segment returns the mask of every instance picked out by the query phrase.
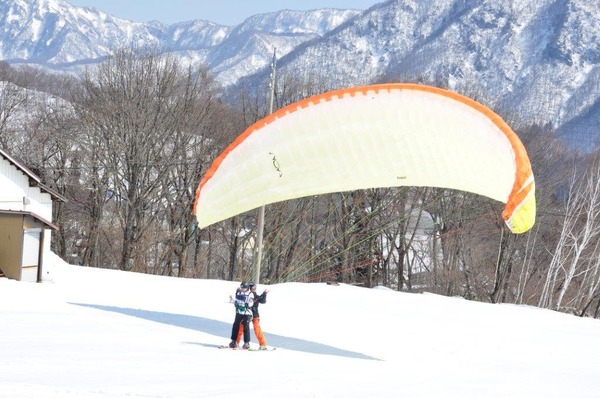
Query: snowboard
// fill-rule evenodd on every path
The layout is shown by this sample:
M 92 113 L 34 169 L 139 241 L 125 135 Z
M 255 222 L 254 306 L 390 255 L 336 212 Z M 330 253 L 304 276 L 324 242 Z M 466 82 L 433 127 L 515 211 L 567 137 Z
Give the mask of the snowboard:
M 228 346 L 223 345 L 218 347 L 220 349 L 238 350 L 243 351 L 273 351 L 277 349 L 274 347 L 269 347 L 265 350 L 261 350 L 258 348 L 254 348 L 244 349 L 240 347 L 232 348 Z
M 235 350 L 242 350 L 242 348 L 241 347 L 237 347 L 233 348 L 226 345 L 222 345 L 217 347 L 220 349 L 224 349 Z
M 257 348 L 252 348 L 246 350 L 248 351 L 272 351 L 276 350 L 276 347 L 267 347 L 267 349 L 266 350 L 262 350 Z

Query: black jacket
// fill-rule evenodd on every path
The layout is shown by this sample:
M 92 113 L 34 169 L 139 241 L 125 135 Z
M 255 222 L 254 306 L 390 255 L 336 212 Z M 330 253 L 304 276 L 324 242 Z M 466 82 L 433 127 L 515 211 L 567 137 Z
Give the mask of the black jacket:
M 258 311 L 259 304 L 265 304 L 266 302 L 267 293 L 265 292 L 264 292 L 260 295 L 259 295 L 255 292 L 253 292 L 254 298 L 254 303 L 251 309 L 252 310 L 252 314 L 254 318 L 259 318 L 259 309 Z

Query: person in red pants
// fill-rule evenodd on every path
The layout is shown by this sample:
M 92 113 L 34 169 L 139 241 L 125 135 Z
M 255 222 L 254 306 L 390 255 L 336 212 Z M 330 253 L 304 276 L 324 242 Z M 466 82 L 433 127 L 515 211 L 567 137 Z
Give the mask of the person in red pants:
M 264 290 L 262 294 L 258 295 L 256 291 L 257 289 L 257 285 L 253 283 L 250 283 L 250 293 L 253 297 L 253 304 L 251 308 L 252 312 L 252 322 L 255 334 L 259 343 L 259 350 L 267 350 L 267 342 L 260 325 L 260 317 L 258 308 L 260 304 L 265 304 L 267 296 L 268 290 Z M 240 324 L 240 328 L 238 333 L 236 342 L 239 343 L 244 332 L 244 324 Z

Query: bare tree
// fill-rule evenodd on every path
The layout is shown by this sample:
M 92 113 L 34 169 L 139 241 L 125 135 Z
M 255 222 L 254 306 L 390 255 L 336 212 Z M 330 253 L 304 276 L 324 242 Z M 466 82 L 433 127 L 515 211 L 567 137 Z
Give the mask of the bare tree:
M 574 175 L 570 182 L 564 209 L 564 216 L 561 233 L 555 249 L 554 254 L 547 273 L 539 305 L 544 307 L 560 309 L 573 281 L 580 276 L 587 276 L 591 273 L 594 281 L 597 265 L 598 247 L 597 243 L 600 238 L 600 162 L 596 159 L 580 176 Z
M 190 185 L 199 175 L 186 171 L 202 169 L 199 165 L 204 159 L 195 148 L 202 148 L 202 123 L 206 118 L 216 88 L 205 72 L 180 68 L 175 58 L 167 54 L 141 50 L 122 50 L 101 64 L 97 70 L 86 71 L 83 81 L 83 92 L 78 101 L 80 115 L 93 143 L 94 153 L 89 154 L 95 177 L 89 188 L 99 208 L 107 196 L 113 199 L 114 219 L 105 221 L 120 225 L 121 236 L 119 269 L 161 269 L 160 260 L 171 261 L 171 256 L 163 254 L 163 250 L 174 253 L 173 241 L 182 238 L 171 236 L 160 242 L 155 242 L 157 237 L 162 239 L 162 225 L 166 211 L 170 211 L 171 227 L 178 230 L 183 222 L 190 228 L 189 217 L 182 221 L 173 211 L 179 205 L 190 211 L 194 192 Z M 175 255 L 182 261 L 186 262 L 183 249 Z M 149 251 L 149 246 L 158 249 L 161 254 Z M 192 240 L 187 236 L 184 246 Z
M 21 116 L 27 115 L 27 102 L 30 94 L 24 89 L 13 84 L 7 81 L 0 80 L 0 147 L 11 152 L 15 152 L 14 148 L 15 143 L 22 142 L 22 140 L 17 139 L 22 132 L 22 121 L 17 119 Z

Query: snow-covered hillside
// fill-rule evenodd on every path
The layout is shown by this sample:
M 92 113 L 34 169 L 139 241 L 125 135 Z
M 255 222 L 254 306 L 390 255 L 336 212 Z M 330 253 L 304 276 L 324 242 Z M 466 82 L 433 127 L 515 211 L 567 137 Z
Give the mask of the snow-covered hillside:
M 239 282 L 181 279 L 67 265 L 55 257 L 47 259 L 45 283 L 33 284 L 0 278 L 0 397 L 22 398 L 177 397 L 242 397 L 251 394 L 265 398 L 274 397 L 503 397 L 598 397 L 600 382 L 597 360 L 600 355 L 600 321 L 529 307 L 485 304 L 427 294 L 413 294 L 341 285 L 291 283 L 259 287 L 258 291 L 269 289 L 267 304 L 261 305 L 261 322 L 270 346 L 278 347 L 274 352 L 249 352 L 216 349 L 228 341 L 235 310 L 228 300 Z
M 185 21 L 171 25 L 164 25 L 156 21 L 149 23 L 136 23 L 114 17 L 94 8 L 72 6 L 65 0 L 5 0 L 0 3 L 0 58 L 13 63 L 37 64 L 55 69 L 77 70 L 83 66 L 99 62 L 117 49 L 133 47 L 149 47 L 173 51 L 186 62 L 208 64 L 223 84 L 235 83 L 239 77 L 253 73 L 269 64 L 275 46 L 280 57 L 285 55 L 304 42 L 320 37 L 347 20 L 359 14 L 359 10 L 343 10 L 325 9 L 301 12 L 295 11 L 284 11 L 253 16 L 234 28 L 203 20 Z
M 309 46 L 302 46 L 283 59 L 279 66 L 279 74 L 307 80 L 316 73 L 326 77 L 334 87 L 368 84 L 381 78 L 387 81 L 418 81 L 447 88 L 473 97 L 519 124 L 561 127 L 559 132 L 576 146 L 585 147 L 600 141 L 600 2 L 584 0 L 528 0 L 516 2 L 512 0 L 485 0 L 479 1 L 435 0 L 427 1 L 391 0 L 373 7 L 335 31 Z M 261 77 L 264 85 L 268 76 L 265 72 Z M 313 69 L 306 65 L 319 65 Z
M 0 3 L 0 58 L 13 63 L 35 64 L 55 69 L 74 70 L 98 62 L 118 48 L 148 46 L 173 51 L 183 62 L 206 64 L 222 84 L 234 90 L 236 82 L 249 87 L 266 87 L 273 50 L 277 49 L 279 75 L 306 81 L 321 76 L 330 89 L 364 84 L 387 80 L 421 82 L 454 90 L 483 102 L 518 125 L 536 124 L 552 130 L 556 128 L 573 146 L 588 148 L 600 141 L 600 2 L 585 0 L 483 0 L 479 1 L 447 0 L 416 1 L 412 0 L 390 0 L 376 4 L 366 11 L 324 9 L 300 12 L 285 10 L 275 13 L 255 15 L 237 26 L 223 26 L 207 21 L 188 21 L 166 26 L 156 22 L 145 24 L 118 19 L 99 10 L 72 6 L 65 0 L 5 0 Z

